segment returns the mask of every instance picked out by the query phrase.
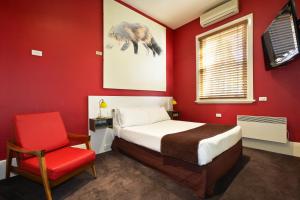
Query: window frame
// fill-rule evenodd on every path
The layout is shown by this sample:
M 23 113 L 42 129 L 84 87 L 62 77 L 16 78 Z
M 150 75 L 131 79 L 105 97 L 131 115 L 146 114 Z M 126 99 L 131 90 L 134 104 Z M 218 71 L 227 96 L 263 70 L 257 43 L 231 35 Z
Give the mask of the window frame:
M 252 13 L 237 19 L 218 27 L 198 35 L 195 37 L 196 43 L 196 98 L 195 102 L 199 104 L 249 104 L 255 102 L 253 90 L 253 15 Z M 212 99 L 200 99 L 200 45 L 199 38 L 201 38 L 207 35 L 210 35 L 223 30 L 227 28 L 236 24 L 238 24 L 243 21 L 247 21 L 248 22 L 247 27 L 247 98 L 234 98 Z

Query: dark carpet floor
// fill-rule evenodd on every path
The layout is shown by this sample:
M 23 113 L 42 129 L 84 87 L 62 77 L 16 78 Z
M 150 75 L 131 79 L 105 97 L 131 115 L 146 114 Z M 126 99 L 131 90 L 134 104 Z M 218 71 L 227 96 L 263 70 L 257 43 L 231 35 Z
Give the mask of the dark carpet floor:
M 146 200 L 192 200 L 197 199 L 192 191 L 179 185 L 164 175 L 128 157 L 116 152 L 110 152 L 97 156 L 96 164 L 98 176 L 96 180 L 87 172 L 73 178 L 61 185 L 53 189 L 53 194 L 54 200 L 66 199 L 98 200 L 137 200 L 141 199 Z M 218 194 L 208 200 L 291 200 L 300 200 L 300 159 L 256 150 L 244 149 L 244 156 L 241 161 L 231 173 L 220 181 L 216 190 Z M 0 200 L 35 200 L 44 199 L 44 191 L 42 186 L 19 176 L 0 181 Z
M 300 158 L 299 158 L 262 151 L 249 149 L 244 149 L 244 155 L 250 156 L 250 161 L 240 172 L 223 195 L 222 200 L 295 200 L 300 200 Z

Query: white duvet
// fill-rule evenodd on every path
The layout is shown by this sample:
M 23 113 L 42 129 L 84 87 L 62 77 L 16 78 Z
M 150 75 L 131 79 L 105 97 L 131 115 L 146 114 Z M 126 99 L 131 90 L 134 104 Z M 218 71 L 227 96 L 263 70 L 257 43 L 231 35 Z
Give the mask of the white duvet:
M 155 151 L 160 152 L 161 148 L 161 140 L 164 135 L 176 133 L 188 130 L 204 125 L 204 123 L 199 123 L 183 121 L 171 120 L 164 121 L 158 122 L 151 124 L 119 128 L 116 132 L 119 137 L 125 140 L 150 149 Z M 221 134 L 200 141 L 198 147 L 198 165 L 205 165 L 209 163 L 216 157 L 236 144 L 241 138 L 241 127 L 237 126 Z

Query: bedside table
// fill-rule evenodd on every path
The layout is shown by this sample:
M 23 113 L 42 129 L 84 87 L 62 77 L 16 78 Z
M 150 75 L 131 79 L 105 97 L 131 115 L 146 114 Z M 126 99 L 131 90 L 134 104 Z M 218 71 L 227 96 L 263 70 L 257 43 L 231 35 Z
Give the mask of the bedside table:
M 171 119 L 174 120 L 179 119 L 179 112 L 177 111 L 167 111 Z
M 104 128 L 112 128 L 112 118 L 92 118 L 94 119 L 89 119 L 89 129 L 94 132 L 97 130 L 95 129 Z

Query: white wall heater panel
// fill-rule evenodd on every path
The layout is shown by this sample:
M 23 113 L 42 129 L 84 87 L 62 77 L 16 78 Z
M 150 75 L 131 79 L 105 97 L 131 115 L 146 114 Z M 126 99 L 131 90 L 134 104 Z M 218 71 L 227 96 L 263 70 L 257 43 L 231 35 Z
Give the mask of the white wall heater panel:
M 260 116 L 256 116 L 238 115 L 237 118 L 237 123 L 242 129 L 242 136 L 246 138 L 256 139 L 261 140 L 282 143 L 287 143 L 287 118 L 283 117 L 276 117 Z

